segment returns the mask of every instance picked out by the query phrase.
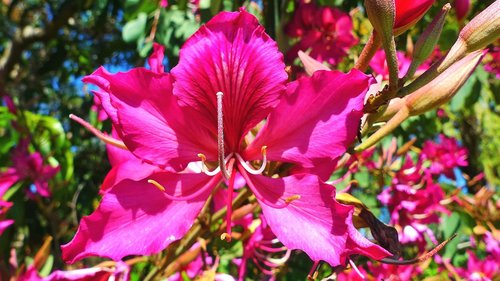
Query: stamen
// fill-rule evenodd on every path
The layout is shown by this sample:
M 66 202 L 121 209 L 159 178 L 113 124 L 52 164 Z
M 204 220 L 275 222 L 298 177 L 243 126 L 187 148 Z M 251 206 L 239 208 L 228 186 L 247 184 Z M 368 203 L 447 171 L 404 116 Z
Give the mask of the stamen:
M 218 167 L 212 171 L 209 171 L 205 163 L 206 163 L 206 157 L 204 154 L 200 153 L 196 156 L 200 157 L 202 162 L 201 167 L 202 172 L 209 176 L 213 176 L 220 172 L 220 168 Z
M 261 152 L 263 156 L 263 158 L 261 166 L 258 170 L 256 170 L 252 167 L 237 153 L 235 155 L 239 162 L 243 167 L 246 171 L 252 174 L 257 175 L 262 174 L 266 167 L 267 161 L 267 155 L 266 150 L 267 152 L 267 146 L 263 146 L 261 149 Z
M 220 238 L 221 240 L 225 240 L 226 242 L 230 242 L 231 240 L 231 234 L 230 234 L 226 232 L 225 232 L 221 234 Z
M 311 269 L 308 274 L 307 279 L 308 280 L 315 280 L 318 274 L 317 271 L 317 269 L 320 263 L 320 261 L 314 261 L 314 263 Z
M 295 195 L 293 195 L 285 199 L 285 203 L 289 204 L 290 203 L 301 198 L 301 196 L 297 194 Z
M 160 190 L 160 191 L 165 192 L 165 189 L 161 184 L 154 180 L 150 179 L 147 182 L 154 185 L 156 187 Z
M 152 179 L 148 179 L 147 182 L 153 185 L 161 191 L 163 191 L 163 193 L 167 199 L 174 201 L 189 201 L 200 196 L 204 191 L 205 193 L 207 189 L 211 189 L 214 185 L 216 182 L 220 181 L 220 177 L 219 176 L 215 176 L 210 182 L 195 192 L 187 196 L 179 196 L 168 194 L 165 187 L 156 181 Z
M 128 150 L 128 149 L 123 142 L 105 134 L 97 129 L 87 122 L 81 118 L 73 114 L 69 114 L 69 118 L 77 122 L 83 126 L 87 129 L 97 137 L 106 143 L 122 149 Z
M 363 280 L 365 280 L 365 276 L 360 272 L 358 268 L 353 261 L 349 258 L 349 263 L 351 266 L 360 277 Z
M 218 92 L 216 93 L 217 99 L 217 110 L 218 132 L 218 157 L 219 165 L 221 172 L 223 176 L 226 180 L 230 178 L 230 175 L 226 168 L 224 156 L 224 137 L 223 114 L 223 101 L 222 103 L 223 94 L 222 92 Z
M 232 241 L 231 240 L 232 227 L 231 223 L 232 211 L 232 202 L 234 190 L 234 184 L 236 175 L 237 174 L 232 172 L 230 177 L 229 180 L 227 192 L 228 192 L 226 202 L 226 233 L 221 234 L 221 239 L 225 240 L 228 242 Z

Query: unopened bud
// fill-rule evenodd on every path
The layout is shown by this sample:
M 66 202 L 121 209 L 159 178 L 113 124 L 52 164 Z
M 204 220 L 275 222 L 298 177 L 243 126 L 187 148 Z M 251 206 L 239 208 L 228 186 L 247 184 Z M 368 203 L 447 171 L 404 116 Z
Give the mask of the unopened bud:
M 500 1 L 494 1 L 494 2 L 469 22 L 461 31 L 457 40 L 450 50 L 442 64 L 445 66 L 452 64 L 464 57 L 469 53 L 482 49 L 499 38 L 500 38 Z
M 397 36 L 401 34 L 416 24 L 424 15 L 428 11 L 435 1 L 436 0 L 394 0 L 395 4 L 396 13 L 394 25 L 394 35 Z
M 446 16 L 451 7 L 449 3 L 443 7 L 441 11 L 434 19 L 431 23 L 424 31 L 419 38 L 415 45 L 414 49 L 412 62 L 404 80 L 411 78 L 414 74 L 419 65 L 430 56 L 434 49 L 439 39 L 442 30 L 444 25 Z
M 481 50 L 470 54 L 450 67 L 429 83 L 411 94 L 398 101 L 393 109 L 399 108 L 399 111 L 390 118 L 386 124 L 355 148 L 356 152 L 362 151 L 374 145 L 398 127 L 404 121 L 411 116 L 418 115 L 438 107 L 447 102 L 452 98 L 465 82 L 472 73 L 481 60 L 484 54 Z M 392 115 L 393 111 L 388 112 Z M 402 105 L 401 101 L 405 102 Z
M 380 34 L 382 38 L 386 37 L 391 37 L 393 34 L 393 29 L 395 20 L 395 16 L 396 12 L 394 0 L 365 0 L 364 4 L 366 8 L 367 14 L 370 21 L 376 32 Z
M 474 51 L 482 49 L 499 38 L 500 38 L 500 1 L 497 0 L 470 21 L 461 31 L 458 39 L 444 58 L 430 67 L 427 71 L 406 87 L 401 90 L 399 94 L 401 97 L 411 93 L 424 86 L 452 65 Z
M 451 99 L 467 80 L 483 57 L 484 54 L 481 50 L 470 54 L 454 64 L 428 84 L 419 89 L 405 98 L 406 102 L 405 103 L 409 110 L 410 116 L 418 115 L 435 108 L 447 102 Z

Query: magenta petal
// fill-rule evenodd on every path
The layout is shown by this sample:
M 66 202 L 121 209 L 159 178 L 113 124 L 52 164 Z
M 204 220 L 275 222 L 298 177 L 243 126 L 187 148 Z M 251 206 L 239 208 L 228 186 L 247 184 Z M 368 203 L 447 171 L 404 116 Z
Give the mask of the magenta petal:
M 268 159 L 280 161 L 297 163 L 306 168 L 314 168 L 320 163 L 329 167 L 331 173 L 335 167 L 336 160 L 345 152 L 347 147 L 354 141 L 358 131 L 360 119 L 362 115 L 363 99 L 373 79 L 359 71 L 353 70 L 346 74 L 336 71 L 315 71 L 312 77 L 305 77 L 290 85 L 281 102 L 269 116 L 268 121 L 256 138 L 249 146 L 245 152 L 246 159 L 261 159 L 261 146 L 267 146 L 267 153 Z
M 5 171 L 0 173 L 0 199 L 1 199 L 6 191 L 18 181 L 22 178 L 21 177 L 15 168 L 9 168 Z
M 171 243 L 179 239 L 188 231 L 204 204 L 212 188 L 220 178 L 216 177 L 211 178 L 203 174 L 175 174 L 166 172 L 152 175 L 150 179 L 154 179 L 165 187 L 167 193 L 177 196 L 187 196 L 198 191 L 198 196 L 186 201 L 173 201 L 168 199 L 164 192 L 147 182 L 147 179 L 137 182 L 126 180 L 120 182 L 105 194 L 97 210 L 89 216 L 84 217 L 81 221 L 78 231 L 72 241 L 62 247 L 63 257 L 65 261 L 72 263 L 80 259 L 95 255 L 119 260 L 128 255 L 147 255 L 159 252 L 164 249 Z
M 335 199 L 335 187 L 323 183 L 318 177 L 308 174 L 300 174 L 278 179 L 261 176 L 250 176 L 254 187 L 267 201 L 278 204 L 284 204 L 285 199 L 299 194 L 299 199 L 293 201 L 287 206 L 283 208 L 274 208 L 263 202 L 259 202 L 269 225 L 279 240 L 289 249 L 300 249 L 307 253 L 312 260 L 317 261 L 322 260 L 327 262 L 332 266 L 343 265 L 349 255 L 358 254 L 364 255 L 376 260 L 392 255 L 378 245 L 372 243 L 361 235 L 354 227 L 352 221 L 353 207 L 340 204 Z
M 4 221 L 0 221 L 0 236 L 2 235 L 6 228 L 7 228 L 15 222 L 12 220 L 2 220 Z
M 230 150 L 235 151 L 239 148 L 239 143 L 246 133 L 266 116 L 271 108 L 278 104 L 280 95 L 284 92 L 287 75 L 284 69 L 283 57 L 279 51 L 276 43 L 267 35 L 254 16 L 245 11 L 239 12 L 221 12 L 203 26 L 185 43 L 180 52 L 179 64 L 171 71 L 175 79 L 174 94 L 179 97 L 180 104 L 196 108 L 214 127 L 217 123 L 216 93 L 220 91 L 224 94 L 223 101 L 225 137 Z
M 140 158 L 152 164 L 164 167 L 171 167 L 177 170 L 181 170 L 190 162 L 199 160 L 198 154 L 203 153 L 210 159 L 216 159 L 216 148 L 215 125 L 212 131 L 207 130 L 204 126 L 199 126 L 202 119 L 196 112 L 188 109 L 181 110 L 177 103 L 176 97 L 172 95 L 171 75 L 164 73 L 156 73 L 143 68 L 137 68 L 125 73 L 120 72 L 112 75 L 103 68 L 99 68 L 91 75 L 84 78 L 84 82 L 93 83 L 100 87 L 103 91 L 95 93 L 102 96 L 101 101 L 110 98 L 112 106 L 117 109 L 118 121 L 111 118 L 118 133 L 129 150 Z
M 164 57 L 164 47 L 161 45 L 157 43 L 153 43 L 153 51 L 152 55 L 148 58 L 148 63 L 152 71 L 158 73 L 163 73 L 164 71 L 163 61 Z

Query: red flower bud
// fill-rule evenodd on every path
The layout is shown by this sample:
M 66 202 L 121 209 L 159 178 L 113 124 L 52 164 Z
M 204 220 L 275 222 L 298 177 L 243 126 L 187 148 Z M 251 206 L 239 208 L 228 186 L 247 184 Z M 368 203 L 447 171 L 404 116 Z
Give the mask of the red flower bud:
M 398 35 L 402 33 L 407 30 L 422 18 L 427 11 L 433 4 L 436 0 L 395 0 L 396 12 L 394 27 L 394 34 Z

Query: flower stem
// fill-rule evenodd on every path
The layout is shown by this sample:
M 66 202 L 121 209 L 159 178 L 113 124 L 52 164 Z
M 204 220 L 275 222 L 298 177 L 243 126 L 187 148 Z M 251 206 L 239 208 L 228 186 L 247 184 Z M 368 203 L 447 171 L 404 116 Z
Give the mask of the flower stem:
M 355 64 L 354 68 L 359 70 L 363 72 L 367 70 L 369 63 L 375 54 L 376 52 L 380 47 L 382 42 L 381 41 L 379 36 L 374 32 L 373 31 L 369 38 L 358 59 Z

